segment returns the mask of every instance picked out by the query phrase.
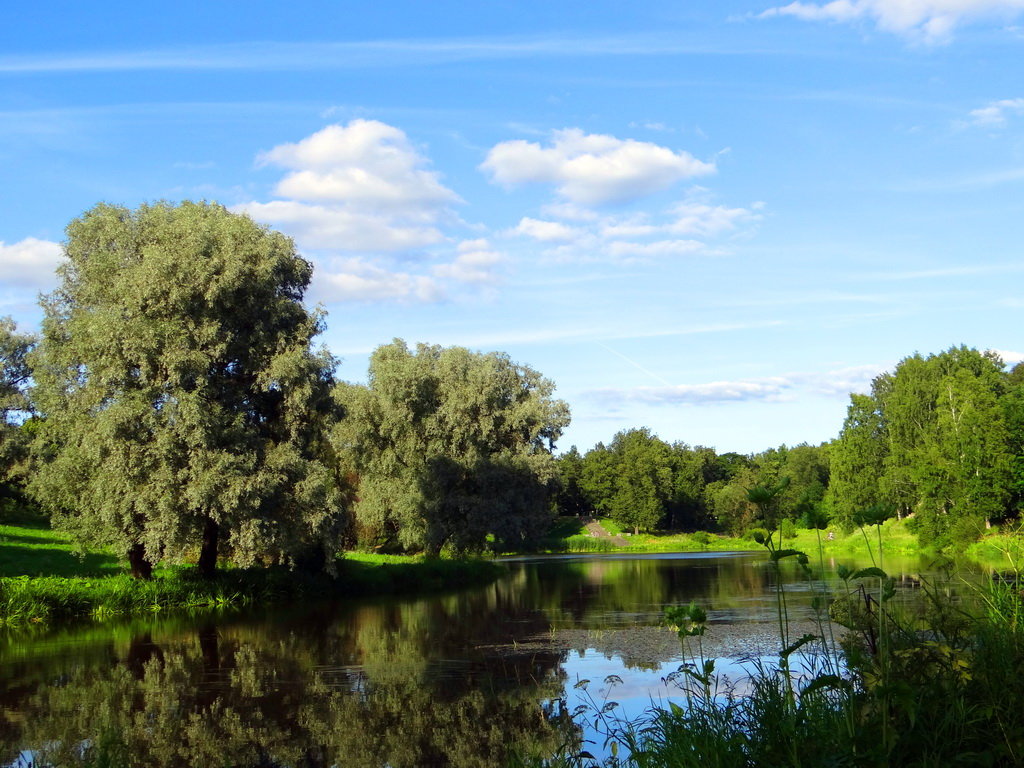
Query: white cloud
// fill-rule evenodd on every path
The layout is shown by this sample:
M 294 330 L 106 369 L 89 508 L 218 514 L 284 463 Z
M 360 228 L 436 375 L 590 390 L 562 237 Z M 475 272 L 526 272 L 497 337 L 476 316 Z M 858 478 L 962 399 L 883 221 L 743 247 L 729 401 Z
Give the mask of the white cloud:
M 782 377 L 752 380 L 720 381 L 694 385 L 680 385 L 657 387 L 639 387 L 626 390 L 606 389 L 594 390 L 590 394 L 599 399 L 612 401 L 623 400 L 654 405 L 701 404 L 747 401 L 778 401 L 784 399 L 784 395 L 793 386 L 790 381 Z
M 1006 126 L 1008 114 L 1024 114 L 1024 98 L 996 100 L 983 107 L 973 110 L 969 113 L 970 123 L 976 126 L 994 128 L 1000 128 Z
M 442 300 L 445 296 L 443 288 L 431 277 L 390 270 L 357 257 L 337 259 L 319 265 L 315 273 L 311 292 L 314 299 L 326 302 L 357 301 L 371 302 L 377 301 L 432 302 Z
M 705 250 L 705 243 L 695 240 L 661 240 L 643 243 L 623 241 L 614 241 L 607 244 L 607 252 L 612 256 L 618 258 L 638 257 L 643 258 L 679 256 L 691 254 Z
M 989 350 L 998 354 L 1005 364 L 1010 365 L 1014 365 L 1018 363 L 1024 362 L 1024 353 L 1007 350 L 997 350 Z
M 440 222 L 455 218 L 450 206 L 460 200 L 455 193 L 442 185 L 436 172 L 427 169 L 428 161 L 413 147 L 402 130 L 378 121 L 356 119 L 345 125 L 331 125 L 296 143 L 282 144 L 258 156 L 260 165 L 276 165 L 291 170 L 276 186 L 276 193 L 284 199 L 264 203 L 250 202 L 235 207 L 260 220 L 278 226 L 296 239 L 300 247 L 354 252 L 410 250 L 441 242 Z
M 574 240 L 579 237 L 580 231 L 561 222 L 547 221 L 524 217 L 512 231 L 512 234 L 522 235 L 543 242 L 562 242 Z
M 493 284 L 498 280 L 497 270 L 504 261 L 504 256 L 492 248 L 486 239 L 467 240 L 459 244 L 455 260 L 450 263 L 435 266 L 432 271 L 436 276 L 453 280 L 458 282 L 478 285 Z
M 63 259 L 63 248 L 59 243 L 29 237 L 18 242 L 7 245 L 0 241 L 0 281 L 12 286 L 31 288 L 48 288 L 56 283 L 55 271 Z
M 262 154 L 259 159 L 260 164 L 272 164 L 293 170 L 277 184 L 277 194 L 292 199 L 339 203 L 349 209 L 373 212 L 394 211 L 407 218 L 416 210 L 429 217 L 443 206 L 459 202 L 458 195 L 441 184 L 437 173 L 426 169 L 427 161 L 411 144 L 402 130 L 378 121 L 355 119 L 346 126 L 331 125 L 297 143 L 280 145 Z
M 883 31 L 899 34 L 931 43 L 947 41 L 956 27 L 982 19 L 1009 19 L 1018 15 L 1024 8 L 1024 0 L 833 0 L 823 4 L 797 2 L 771 8 L 761 13 L 759 17 L 788 16 L 810 21 L 855 22 L 864 20 L 873 22 Z
M 573 225 L 555 220 L 541 220 L 526 217 L 506 234 L 523 236 L 553 246 L 542 252 L 545 256 L 562 261 L 635 261 L 696 254 L 722 254 L 722 247 L 708 242 L 760 220 L 761 204 L 756 203 L 747 208 L 733 208 L 709 204 L 707 190 L 696 188 L 685 198 L 661 212 L 644 212 L 624 214 L 598 213 L 585 209 L 591 216 L 583 217 L 580 208 L 572 204 L 545 206 L 543 210 L 554 219 L 566 213 Z
M 761 207 L 756 203 L 749 208 L 730 208 L 723 206 L 713 206 L 693 200 L 687 200 L 677 204 L 670 210 L 674 220 L 666 229 L 673 234 L 703 237 L 713 237 L 736 229 L 741 223 L 757 219 L 757 215 L 753 212 Z
M 699 384 L 593 390 L 589 393 L 592 397 L 607 402 L 637 402 L 652 405 L 706 404 L 751 401 L 780 402 L 794 400 L 797 391 L 832 397 L 845 397 L 852 392 L 869 392 L 872 379 L 892 366 L 870 364 L 820 372 L 801 372 L 778 376 L 726 381 L 717 381 Z
M 657 144 L 599 134 L 587 134 L 577 128 L 555 131 L 548 146 L 522 140 L 501 142 L 491 149 L 481 168 L 490 173 L 494 181 L 507 186 L 534 183 L 554 184 L 559 195 L 569 202 L 581 205 L 596 205 L 630 201 L 664 190 L 684 179 L 714 173 L 714 164 L 701 161 L 684 151 L 675 151 Z
M 444 300 L 456 285 L 479 286 L 496 283 L 503 256 L 481 240 L 469 240 L 453 248 L 453 230 L 463 226 L 452 208 L 462 200 L 441 182 L 439 173 L 429 168 L 429 161 L 399 128 L 377 121 L 356 119 L 345 125 L 331 125 L 295 143 L 284 143 L 258 155 L 258 165 L 283 167 L 287 172 L 273 189 L 278 199 L 247 202 L 233 207 L 288 234 L 317 266 L 312 294 L 321 301 L 375 301 L 430 302 Z
M 315 205 L 291 200 L 277 200 L 266 203 L 250 202 L 234 206 L 232 210 L 244 212 L 256 220 L 270 224 L 292 236 L 302 248 L 356 252 L 391 252 L 417 249 L 443 241 L 443 235 L 437 227 L 427 224 L 419 225 L 387 215 L 353 211 L 340 206 Z

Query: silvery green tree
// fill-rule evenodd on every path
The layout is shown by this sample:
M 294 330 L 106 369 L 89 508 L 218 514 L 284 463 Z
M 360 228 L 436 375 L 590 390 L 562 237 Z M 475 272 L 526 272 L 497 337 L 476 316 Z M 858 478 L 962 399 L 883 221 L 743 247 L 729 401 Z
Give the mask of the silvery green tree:
M 40 460 L 30 488 L 52 513 L 55 524 L 74 533 L 83 544 L 112 546 L 127 556 L 136 575 L 149 576 L 152 563 L 163 556 L 195 556 L 204 576 L 214 573 L 219 553 L 228 552 L 236 564 L 291 560 L 317 550 L 331 551 L 345 523 L 342 488 L 325 456 L 327 429 L 338 413 L 331 396 L 333 361 L 325 351 L 313 350 L 312 341 L 321 328 L 320 316 L 301 303 L 313 266 L 296 254 L 292 240 L 214 203 L 159 203 L 132 210 L 102 203 L 69 224 L 58 288 L 45 299 L 41 341 L 33 355 L 34 399 L 44 421 L 36 446 Z
M 10 499 L 18 497 L 25 470 L 26 444 L 27 431 L 21 423 L 31 412 L 31 405 L 27 395 L 27 389 L 30 378 L 27 356 L 34 343 L 34 336 L 19 333 L 13 320 L 4 316 L 0 321 L 0 505 L 6 504 Z
M 554 384 L 529 367 L 517 364 L 501 353 L 480 354 L 460 347 L 445 348 L 421 344 L 413 352 L 400 339 L 378 348 L 371 357 L 368 386 L 341 384 L 336 392 L 348 415 L 334 430 L 336 453 L 346 457 L 358 482 L 356 518 L 363 541 L 392 542 L 405 548 L 436 553 L 446 546 L 459 551 L 481 550 L 491 534 L 499 547 L 528 545 L 544 533 L 552 517 L 550 497 L 558 473 L 551 451 L 570 417 L 565 402 L 553 398 Z

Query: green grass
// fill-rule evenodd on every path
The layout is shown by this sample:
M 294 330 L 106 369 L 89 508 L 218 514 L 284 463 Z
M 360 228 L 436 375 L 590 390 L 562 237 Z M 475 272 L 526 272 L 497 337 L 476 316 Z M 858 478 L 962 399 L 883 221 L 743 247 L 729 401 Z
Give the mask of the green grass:
M 361 595 L 430 592 L 492 581 L 501 573 L 501 565 L 485 560 L 454 560 L 409 556 L 350 553 L 337 560 L 337 575 L 298 573 L 283 567 L 246 569 L 224 568 L 212 580 L 202 580 L 191 566 L 157 567 L 152 581 L 137 580 L 124 573 L 124 564 L 110 553 L 78 553 L 67 535 L 47 529 L 43 524 L 0 525 L 0 626 L 11 628 L 44 626 L 75 619 L 98 618 L 181 609 L 200 609 Z
M 96 576 L 117 574 L 123 566 L 113 554 L 101 552 L 79 553 L 68 535 L 52 530 L 44 523 L 29 523 L 20 525 L 0 525 L 0 577 L 24 576 Z

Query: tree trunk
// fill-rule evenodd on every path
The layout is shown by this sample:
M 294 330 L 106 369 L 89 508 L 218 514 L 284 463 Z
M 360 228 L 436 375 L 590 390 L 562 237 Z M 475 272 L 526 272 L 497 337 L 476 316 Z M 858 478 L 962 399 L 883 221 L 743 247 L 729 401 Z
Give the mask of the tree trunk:
M 202 540 L 202 545 L 197 565 L 199 573 L 203 578 L 211 578 L 215 575 L 218 555 L 219 524 L 207 515 L 205 519 Z
M 136 578 L 148 580 L 152 578 L 152 574 L 153 566 L 146 557 L 145 549 L 144 545 L 137 543 L 132 546 L 128 553 L 128 558 L 131 575 Z

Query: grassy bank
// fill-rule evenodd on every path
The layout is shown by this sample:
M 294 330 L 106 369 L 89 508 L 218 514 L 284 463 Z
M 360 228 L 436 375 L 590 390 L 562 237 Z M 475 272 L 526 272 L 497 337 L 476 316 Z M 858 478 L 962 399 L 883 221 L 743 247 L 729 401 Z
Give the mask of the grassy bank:
M 611 539 L 587 535 L 577 518 L 560 518 L 544 545 L 547 552 L 678 552 L 763 550 L 762 546 L 751 537 L 735 537 L 700 531 L 691 533 L 647 533 L 631 536 L 610 520 L 602 519 L 600 524 L 613 536 L 623 536 L 629 544 L 618 547 Z M 847 534 L 838 529 L 831 529 L 832 539 L 828 538 L 829 530 L 821 531 L 797 529 L 794 535 L 784 538 L 783 545 L 816 554 L 820 545 L 825 556 L 848 556 L 867 559 L 882 546 L 886 554 L 901 556 L 924 554 L 915 535 L 909 530 L 906 521 L 891 519 L 879 526 L 872 526 Z
M 295 600 L 397 593 L 413 594 L 485 583 L 498 577 L 502 566 L 483 560 L 446 560 L 421 557 L 348 553 L 337 561 L 337 575 L 301 573 L 282 567 L 251 569 L 225 568 L 212 580 L 201 579 L 191 567 L 158 567 L 152 580 L 141 581 L 124 574 L 117 558 L 107 553 L 77 554 L 68 537 L 41 526 L 7 526 L 0 526 L 0 626 L 13 627 L 48 625 L 62 621 L 171 610 L 282 603 Z

